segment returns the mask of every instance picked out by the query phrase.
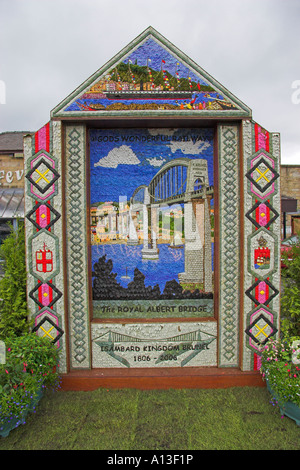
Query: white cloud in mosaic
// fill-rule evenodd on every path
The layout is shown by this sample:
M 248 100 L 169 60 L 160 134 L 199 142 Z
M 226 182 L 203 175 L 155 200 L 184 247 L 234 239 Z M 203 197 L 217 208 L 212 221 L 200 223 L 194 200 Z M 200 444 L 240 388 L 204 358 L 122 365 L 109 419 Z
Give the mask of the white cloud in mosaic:
M 183 154 L 192 155 L 198 155 L 208 148 L 209 146 L 210 148 L 210 143 L 206 141 L 201 141 L 195 142 L 191 141 L 185 142 L 174 142 L 172 141 L 169 146 L 171 150 L 172 153 L 174 153 L 178 150 L 180 150 Z
M 94 168 L 99 166 L 109 168 L 117 168 L 120 164 L 132 165 L 136 165 L 140 163 L 140 161 L 130 147 L 125 145 L 122 145 L 111 150 L 108 155 L 104 157 L 94 164 Z
M 152 158 L 148 158 L 146 159 L 149 163 L 151 166 L 156 167 L 160 167 L 164 164 L 166 160 L 162 157 L 156 158 L 158 157 L 154 157 Z

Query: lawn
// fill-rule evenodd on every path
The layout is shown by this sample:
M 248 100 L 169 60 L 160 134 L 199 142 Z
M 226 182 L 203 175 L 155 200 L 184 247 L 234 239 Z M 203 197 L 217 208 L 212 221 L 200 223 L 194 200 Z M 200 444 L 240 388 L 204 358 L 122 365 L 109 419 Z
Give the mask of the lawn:
M 35 414 L 31 414 L 24 425 L 12 431 L 8 437 L 0 439 L 0 450 L 153 450 L 169 451 L 179 450 L 300 450 L 300 429 L 293 420 L 280 416 L 279 410 L 270 404 L 270 395 L 264 387 L 237 387 L 224 389 L 143 390 L 129 389 L 114 390 L 100 389 L 90 392 L 47 391 L 40 403 Z

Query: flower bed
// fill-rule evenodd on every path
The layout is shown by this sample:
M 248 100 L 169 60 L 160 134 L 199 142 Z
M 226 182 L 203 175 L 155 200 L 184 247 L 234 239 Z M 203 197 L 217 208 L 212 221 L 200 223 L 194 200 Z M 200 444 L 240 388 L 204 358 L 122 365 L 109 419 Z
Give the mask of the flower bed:
M 0 365 L 0 435 L 5 438 L 13 428 L 25 423 L 28 412 L 33 412 L 42 395 L 45 388 L 52 386 L 55 390 L 59 385 L 59 378 L 57 370 L 58 352 L 54 345 L 47 340 L 32 333 L 30 334 L 12 338 L 6 338 L 5 343 L 7 348 L 6 353 L 6 360 L 5 364 Z
M 300 425 L 300 339 L 295 337 L 287 340 L 280 340 L 270 339 L 265 346 L 262 352 L 262 365 L 260 371 L 267 384 L 268 389 L 273 397 L 272 401 L 274 405 L 278 405 L 282 414 L 290 417 L 295 420 L 298 425 Z

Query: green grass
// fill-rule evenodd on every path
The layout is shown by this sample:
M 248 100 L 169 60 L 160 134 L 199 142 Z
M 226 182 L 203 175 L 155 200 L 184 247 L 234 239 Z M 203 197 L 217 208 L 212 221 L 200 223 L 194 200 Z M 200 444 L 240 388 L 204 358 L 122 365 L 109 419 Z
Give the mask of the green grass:
M 293 420 L 285 417 L 281 418 L 279 410 L 269 403 L 270 396 L 266 388 L 244 387 L 242 388 L 214 389 L 154 390 L 146 391 L 131 389 L 113 390 L 101 389 L 91 392 L 46 392 L 39 405 L 36 413 L 28 416 L 26 424 L 12 431 L 8 437 L 0 439 L 0 450 L 168 450 L 300 450 L 300 429 Z

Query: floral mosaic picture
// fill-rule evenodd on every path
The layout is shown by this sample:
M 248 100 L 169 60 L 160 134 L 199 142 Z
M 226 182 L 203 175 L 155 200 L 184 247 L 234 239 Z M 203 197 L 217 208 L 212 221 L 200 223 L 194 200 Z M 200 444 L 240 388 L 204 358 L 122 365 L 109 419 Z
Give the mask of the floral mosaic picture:
M 90 218 L 93 312 L 95 318 L 213 317 L 213 292 L 214 214 L 213 129 L 91 129 L 89 137 L 90 143 Z
M 193 110 L 197 111 L 210 110 L 237 110 L 236 106 L 199 75 L 152 38 L 148 39 L 112 68 L 103 74 L 100 79 L 67 107 L 65 111 L 82 111 L 86 112 L 109 111 L 160 110 Z

